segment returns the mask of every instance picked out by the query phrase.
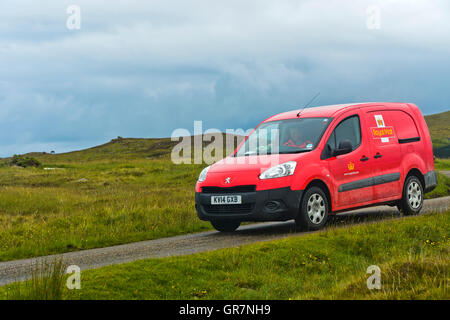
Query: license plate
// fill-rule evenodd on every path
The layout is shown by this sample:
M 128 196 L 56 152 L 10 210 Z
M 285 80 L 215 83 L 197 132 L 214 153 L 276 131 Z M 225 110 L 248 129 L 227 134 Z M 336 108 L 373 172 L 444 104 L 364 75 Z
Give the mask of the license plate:
M 227 195 L 225 196 L 211 196 L 211 205 L 234 204 L 241 204 L 241 202 L 242 200 L 240 195 Z

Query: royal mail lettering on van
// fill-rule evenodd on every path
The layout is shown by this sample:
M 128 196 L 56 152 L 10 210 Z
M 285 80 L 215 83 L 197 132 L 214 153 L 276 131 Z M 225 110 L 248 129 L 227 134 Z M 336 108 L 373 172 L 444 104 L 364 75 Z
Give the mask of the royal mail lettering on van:
M 378 128 L 371 128 L 373 138 L 375 139 L 390 138 L 395 138 L 394 129 L 391 125 L 390 127 Z

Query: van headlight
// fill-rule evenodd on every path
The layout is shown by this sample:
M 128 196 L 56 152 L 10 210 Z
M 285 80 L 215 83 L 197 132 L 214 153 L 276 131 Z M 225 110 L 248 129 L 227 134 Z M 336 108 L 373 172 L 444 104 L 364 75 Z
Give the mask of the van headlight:
M 199 182 L 203 182 L 206 179 L 207 173 L 211 166 L 207 166 L 209 167 L 204 168 L 201 172 L 198 179 Z
M 297 164 L 298 163 L 294 161 L 290 161 L 270 168 L 261 173 L 259 177 L 261 179 L 267 179 L 283 177 L 293 175 Z

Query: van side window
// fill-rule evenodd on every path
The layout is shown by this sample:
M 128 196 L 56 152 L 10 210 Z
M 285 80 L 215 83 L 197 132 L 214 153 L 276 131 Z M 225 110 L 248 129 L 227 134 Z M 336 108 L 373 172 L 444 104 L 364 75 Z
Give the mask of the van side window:
M 336 148 L 336 140 L 335 129 L 330 136 L 330 137 L 327 143 L 331 148 L 331 150 L 337 149 Z
M 341 141 L 346 140 L 350 141 L 354 150 L 360 146 L 361 142 L 361 131 L 359 117 L 356 115 L 345 119 L 340 123 L 339 123 L 330 136 L 327 142 L 326 150 L 334 150 L 338 148 Z M 331 154 L 326 154 L 325 158 L 331 157 Z

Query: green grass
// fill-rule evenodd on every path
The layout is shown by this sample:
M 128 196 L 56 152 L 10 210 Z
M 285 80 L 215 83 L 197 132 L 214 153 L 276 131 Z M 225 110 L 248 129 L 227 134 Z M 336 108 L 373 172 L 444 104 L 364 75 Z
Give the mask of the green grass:
M 450 299 L 448 284 L 450 273 L 450 212 L 399 219 L 390 219 L 363 225 L 340 227 L 332 226 L 318 233 L 268 242 L 186 256 L 144 260 L 82 272 L 81 290 L 64 290 L 63 299 Z M 381 290 L 367 290 L 366 281 L 369 276 L 366 271 L 371 264 L 381 268 Z M 5 296 L 9 286 L 0 288 L 0 296 Z
M 30 266 L 32 276 L 31 280 L 23 282 L 17 282 L 8 286 L 4 293 L 4 298 L 11 300 L 62 300 L 64 287 L 68 276 L 65 274 L 66 266 L 62 260 L 58 260 L 41 260 L 34 265 Z
M 42 163 L 41 168 L 25 168 L 8 165 L 10 159 L 0 159 L 0 261 L 10 260 L 120 244 L 190 233 L 211 229 L 211 224 L 198 220 L 194 205 L 194 187 L 199 174 L 206 165 L 174 165 L 170 158 L 172 147 L 179 142 L 173 142 L 168 139 L 128 139 L 118 138 L 100 146 L 84 150 L 61 154 L 33 153 L 27 154 Z M 232 135 L 225 139 L 235 139 Z
M 169 159 L 145 160 L 139 160 L 100 162 L 93 161 L 80 164 L 72 164 L 56 170 L 8 167 L 0 168 L 0 261 L 99 247 L 195 232 L 211 228 L 209 224 L 198 219 L 194 207 L 194 186 L 202 165 L 173 165 Z
M 450 171 L 450 159 L 437 159 L 439 158 L 435 159 L 435 168 L 437 172 L 438 184 L 438 186 L 431 192 L 427 194 L 426 193 L 426 198 L 435 198 L 445 196 L 450 196 L 450 177 L 439 172 L 439 171 L 443 170 Z
M 194 207 L 194 186 L 203 165 L 173 165 L 168 156 L 161 156 L 150 160 L 145 158 L 137 159 L 90 160 L 75 162 L 66 162 L 65 155 L 47 155 L 51 157 L 64 157 L 53 164 L 46 163 L 40 168 L 0 167 L 0 262 L 10 260 L 114 245 L 196 232 L 211 229 L 210 223 L 198 220 Z M 449 195 L 450 178 L 438 175 L 439 186 L 431 193 L 427 194 L 428 198 Z M 437 165 L 444 168 L 448 165 L 449 160 L 438 160 Z M 45 167 L 56 168 L 53 170 L 44 170 Z
M 446 196 L 450 196 L 450 177 L 447 176 L 438 172 L 437 174 L 438 184 L 436 188 L 432 191 L 431 192 L 426 194 L 424 197 L 428 199 L 442 197 Z
M 43 163 L 40 168 L 28 168 L 6 166 L 8 159 L 0 159 L 0 261 L 4 261 L 107 246 L 196 232 L 211 229 L 210 224 L 197 218 L 194 206 L 194 186 L 199 173 L 205 165 L 174 165 L 170 159 L 170 153 L 173 142 L 168 139 L 116 139 L 101 146 L 81 151 L 61 154 L 48 154 L 36 153 L 28 154 Z M 449 195 L 450 178 L 438 174 L 438 187 L 427 198 Z M 450 168 L 450 159 L 436 159 L 436 168 L 442 170 Z
M 442 159 L 438 158 L 436 159 L 435 160 L 435 169 L 438 170 L 450 170 L 450 159 Z

